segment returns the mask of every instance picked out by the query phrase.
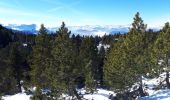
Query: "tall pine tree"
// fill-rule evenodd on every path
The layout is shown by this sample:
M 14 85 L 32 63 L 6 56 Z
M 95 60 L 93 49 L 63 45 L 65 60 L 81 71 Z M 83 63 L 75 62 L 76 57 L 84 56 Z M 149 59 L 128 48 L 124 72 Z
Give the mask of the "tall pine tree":
M 110 53 L 107 58 L 105 64 L 105 81 L 110 84 L 117 84 L 118 88 L 117 87 L 118 90 L 121 89 L 127 92 L 134 83 L 139 83 L 139 91 L 141 96 L 142 96 L 146 95 L 144 94 L 142 86 L 143 86 L 142 81 L 142 76 L 149 72 L 149 68 L 150 63 L 147 62 L 146 57 L 148 57 L 144 55 L 148 54 L 147 51 L 148 53 L 147 47 L 148 49 L 149 43 L 146 41 L 148 40 L 148 36 L 145 31 L 146 30 L 146 26 L 143 22 L 142 18 L 139 15 L 139 13 L 137 13 L 134 18 L 134 22 L 132 23 L 132 27 L 123 42 L 124 43 L 120 43 L 116 44 L 120 47 L 115 47 L 114 45 L 112 49 L 111 47 Z M 111 79 L 112 76 L 117 77 L 116 79 Z M 120 84 L 119 84 L 116 83 L 122 83 Z M 107 80 L 110 79 L 112 80 Z
M 158 66 L 156 68 L 158 69 L 155 69 L 156 71 L 161 73 L 162 72 L 166 72 L 166 76 L 165 80 L 167 85 L 167 88 L 170 89 L 169 75 L 170 59 L 170 26 L 168 22 L 166 23 L 165 24 L 163 28 L 159 34 L 158 37 L 155 42 L 154 45 L 153 49 L 154 53 L 153 60 L 154 58 L 155 64 L 156 65 Z
M 52 62 L 52 66 L 49 70 L 49 72 L 51 79 L 51 88 L 55 97 L 59 97 L 62 93 L 67 93 L 71 95 L 72 96 L 76 96 L 78 100 L 82 100 L 81 99 L 76 90 L 76 82 L 77 78 L 81 75 L 81 72 L 78 70 L 81 69 L 77 67 L 76 62 L 76 52 L 75 47 L 70 37 L 70 33 L 72 33 L 66 27 L 64 21 L 61 26 L 57 32 L 57 36 L 55 40 L 52 52 L 53 57 Z
M 97 70 L 97 52 L 98 54 L 97 46 L 95 42 L 95 39 L 91 36 L 89 37 L 85 37 L 82 42 L 80 48 L 80 54 L 81 68 L 83 69 L 81 69 L 84 75 L 83 75 L 85 78 L 85 84 L 87 89 L 91 91 L 89 92 L 93 92 L 95 89 L 97 81 L 96 83 L 96 81 L 98 76 L 97 73 L 98 75 Z
M 50 66 L 49 63 L 50 62 L 49 59 L 51 56 L 51 47 L 49 38 L 47 33 L 48 33 L 46 29 L 43 24 L 42 24 L 40 28 L 39 32 L 35 39 L 35 45 L 33 46 L 33 50 L 31 55 L 30 58 L 31 73 L 30 73 L 31 75 L 32 85 L 37 87 L 37 91 L 40 91 L 41 89 L 48 88 L 49 80 L 48 73 L 47 75 L 47 70 L 49 67 Z M 40 99 L 40 97 L 36 98 L 39 99 Z M 35 98 L 37 97 L 33 98 L 33 99 L 37 99 Z M 42 92 L 37 92 L 40 93 Z

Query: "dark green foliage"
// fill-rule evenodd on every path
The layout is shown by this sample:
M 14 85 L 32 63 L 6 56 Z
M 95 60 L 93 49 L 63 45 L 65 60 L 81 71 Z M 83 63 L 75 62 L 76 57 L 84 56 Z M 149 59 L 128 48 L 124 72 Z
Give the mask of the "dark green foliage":
M 42 94 L 42 90 L 44 89 L 48 89 L 50 88 L 49 86 L 51 77 L 49 76 L 50 60 L 52 56 L 51 57 L 51 52 L 52 44 L 51 46 L 50 36 L 49 38 L 48 33 L 46 29 L 43 24 L 42 24 L 37 37 L 35 39 L 35 45 L 33 46 L 33 50 L 31 55 L 30 58 L 31 73 L 30 71 L 31 79 L 31 84 L 29 85 L 33 86 L 36 86 L 37 88 L 31 99 L 34 100 L 38 100 L 36 99 L 43 100 L 45 100 L 43 99 L 47 98 L 47 96 L 46 94 Z
M 28 45 L 32 45 L 35 44 L 35 39 L 36 35 L 34 34 L 27 34 L 23 32 L 20 32 L 16 31 L 15 33 L 14 31 L 13 40 L 14 42 L 27 43 Z
M 20 48 L 21 50 L 20 45 L 23 46 L 19 43 L 13 43 L 11 46 L 10 56 L 9 57 L 10 61 L 10 65 L 13 69 L 13 73 L 15 78 L 16 78 L 18 89 L 19 92 L 21 92 L 21 83 L 20 82 L 22 77 L 23 71 L 24 67 L 23 69 L 24 62 L 24 58 L 22 54 L 19 50 Z
M 122 41 L 125 39 L 126 34 L 122 34 L 118 33 L 113 35 L 111 34 L 106 35 L 105 33 L 105 35 L 101 37 L 101 43 L 104 44 L 112 46 L 112 45 L 118 41 L 119 38 L 119 41 Z M 121 39 L 122 40 L 120 40 L 120 39 Z
M 72 38 L 72 40 L 74 47 L 75 45 L 76 53 L 79 55 L 81 43 L 82 43 L 82 38 L 79 34 L 75 36 L 73 33 Z
M 86 78 L 86 81 L 91 81 L 91 82 L 95 83 L 93 82 L 94 80 L 96 85 L 96 81 L 95 81 L 97 78 L 97 55 L 98 51 L 97 49 L 97 45 L 95 45 L 95 40 L 92 36 L 90 37 L 86 37 L 84 38 L 80 47 L 80 53 L 81 65 L 83 69 L 85 66 L 85 72 L 83 72 L 85 77 L 91 78 L 90 77 L 94 79 L 92 80 L 87 80 Z M 91 76 L 88 75 L 91 74 Z M 92 83 L 91 85 L 93 85 Z
M 51 56 L 50 51 L 51 53 L 50 48 L 51 48 L 50 45 L 50 41 L 47 35 L 47 31 L 45 27 L 43 26 L 45 25 L 41 25 L 41 28 L 40 28 L 38 36 L 35 39 L 35 45 L 33 47 L 33 51 L 30 58 L 31 74 L 32 85 L 34 85 L 39 88 L 45 88 L 48 83 L 48 77 L 46 73 L 46 71 L 49 66 L 48 64 L 50 56 Z
M 92 64 L 92 60 L 90 60 L 88 64 L 87 62 L 87 65 L 85 67 L 85 74 L 84 72 L 85 76 L 85 84 L 87 92 L 94 93 L 94 92 L 96 89 L 96 85 L 97 85 L 95 80 L 94 79 L 94 75 L 91 70 L 92 70 L 93 66 Z
M 141 32 L 145 32 L 146 28 L 146 26 L 143 22 L 142 18 L 140 16 L 139 12 L 138 12 L 135 14 L 134 21 L 132 24 L 132 28 L 130 29 L 131 33 L 132 31 Z
M 119 42 L 115 44 L 114 43 L 114 47 L 112 47 L 105 61 L 104 70 L 104 79 L 107 86 L 110 86 L 116 91 L 114 92 L 119 91 L 124 91 L 128 89 L 126 88 L 130 88 L 126 86 L 129 86 L 133 84 L 133 80 L 134 80 L 132 77 L 133 74 L 131 73 L 133 72 L 131 68 L 130 70 L 127 65 L 126 58 L 125 58 L 126 56 L 124 50 L 125 52 L 125 45 L 124 47 L 123 43 Z
M 30 99 L 33 100 L 48 100 L 48 98 L 46 94 L 43 94 L 41 89 L 39 88 L 37 88 L 33 95 Z M 50 98 L 49 100 L 51 100 Z
M 170 55 L 170 26 L 168 22 L 166 23 L 165 24 L 163 28 L 159 34 L 158 37 L 155 42 L 153 48 L 153 60 L 155 64 L 156 65 L 158 66 L 154 68 L 155 72 L 156 70 L 158 74 L 159 74 L 163 72 L 166 72 L 166 80 L 167 88 L 170 89 L 169 74 L 169 68 L 170 64 L 169 66 L 170 61 L 169 63 Z
M 26 76 L 27 78 L 28 72 L 27 74 L 29 68 L 27 64 L 26 59 L 27 54 L 23 51 L 25 50 L 21 43 L 15 42 L 17 43 L 12 43 L 8 46 L 5 48 L 1 49 L 0 54 L 1 55 L 3 55 L 0 58 L 1 71 L 2 71 L 0 76 L 2 81 L 1 86 L 2 91 L 3 89 L 3 93 L 10 94 L 18 92 L 21 92 L 21 85 L 20 81 L 22 80 L 26 81 Z
M 97 74 L 97 79 L 99 86 L 103 86 L 103 71 L 104 61 L 106 54 L 106 52 L 104 46 L 101 46 L 101 47 L 98 53 L 98 61 Z
M 3 94 L 13 94 L 17 92 L 17 86 L 16 88 L 17 82 L 14 76 L 13 75 L 13 69 L 11 65 L 10 67 L 10 59 L 8 58 L 9 56 L 10 50 L 9 52 L 9 47 L 7 47 L 0 50 L 0 56 L 1 54 L 0 59 L 0 81 L 1 79 L 0 86 L 0 93 Z
M 8 45 L 10 41 L 11 42 L 12 41 L 13 33 L 12 31 L 7 29 L 1 25 L 0 26 L 0 48 L 2 48 Z
M 67 93 L 68 93 L 73 96 L 76 95 L 78 99 L 79 97 L 76 92 L 77 91 L 74 91 L 76 87 L 76 79 L 81 75 L 81 71 L 80 73 L 79 69 L 76 64 L 77 63 L 77 59 L 76 54 L 78 50 L 79 49 L 74 46 L 77 46 L 73 43 L 71 37 L 70 39 L 70 34 L 71 32 L 66 28 L 64 23 L 62 23 L 61 27 L 60 27 L 58 32 L 57 30 L 57 34 L 58 34 L 54 42 L 52 53 L 53 57 L 51 64 L 52 63 L 51 69 L 50 67 L 49 72 L 50 72 L 49 74 L 51 78 L 51 84 L 50 84 L 52 91 L 54 91 L 55 96 L 59 97 L 58 96 L 58 94 Z
M 113 36 L 111 35 L 107 35 L 105 34 L 102 38 L 102 43 L 105 44 L 111 44 L 114 40 Z
M 145 33 L 146 26 L 147 25 L 143 24 L 143 21 L 139 15 L 139 13 L 137 13 L 134 18 L 134 22 L 132 23 L 132 27 L 126 37 L 123 41 L 119 41 L 121 40 L 121 38 L 114 44 L 110 50 L 110 52 L 107 57 L 105 64 L 104 70 L 105 76 L 105 80 L 107 84 L 111 85 L 114 89 L 119 90 L 119 92 L 123 92 L 128 91 L 129 88 L 135 83 L 139 83 L 140 87 L 142 86 L 141 79 L 142 81 L 141 77 L 150 71 L 150 63 L 148 60 L 150 56 L 148 55 L 149 53 L 148 45 L 149 47 L 148 36 L 146 32 Z M 142 93 L 141 96 L 143 96 Z
M 97 45 L 101 42 L 102 38 L 98 36 L 94 36 L 95 42 L 96 46 Z

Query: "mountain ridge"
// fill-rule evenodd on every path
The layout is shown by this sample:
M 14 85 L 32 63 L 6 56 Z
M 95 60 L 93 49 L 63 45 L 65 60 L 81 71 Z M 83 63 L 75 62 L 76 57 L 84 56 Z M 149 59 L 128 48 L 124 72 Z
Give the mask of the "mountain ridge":
M 111 34 L 122 33 L 120 34 L 126 33 L 128 32 L 131 25 L 86 25 L 82 26 L 67 26 L 70 31 L 74 34 L 87 35 L 91 35 L 96 36 L 94 35 L 102 36 L 106 34 Z M 35 34 L 38 32 L 38 26 L 35 24 L 7 24 L 9 25 L 5 25 L 5 27 L 11 29 L 19 31 L 23 31 Z M 57 27 L 47 27 L 47 30 L 51 32 L 54 32 L 58 30 L 59 26 Z M 155 31 L 159 31 L 161 29 L 159 28 L 151 28 Z

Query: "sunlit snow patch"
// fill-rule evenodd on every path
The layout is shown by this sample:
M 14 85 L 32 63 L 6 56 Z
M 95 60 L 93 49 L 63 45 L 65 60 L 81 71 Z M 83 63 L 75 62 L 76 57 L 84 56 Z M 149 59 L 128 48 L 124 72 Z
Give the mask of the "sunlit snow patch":
M 7 95 L 2 97 L 2 99 L 7 100 L 30 100 L 31 95 L 27 95 L 24 93 L 17 93 L 19 94 L 11 95 Z

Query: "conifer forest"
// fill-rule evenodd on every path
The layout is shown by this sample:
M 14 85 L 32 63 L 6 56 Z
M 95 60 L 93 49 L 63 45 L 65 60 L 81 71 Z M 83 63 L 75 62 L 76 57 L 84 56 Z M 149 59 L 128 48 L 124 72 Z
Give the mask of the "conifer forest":
M 160 30 L 156 31 L 147 28 L 147 22 L 144 21 L 139 12 L 137 12 L 132 19 L 131 25 L 128 32 L 124 33 L 106 34 L 103 36 L 92 35 L 90 36 L 72 33 L 67 26 L 68 23 L 62 22 L 60 27 L 54 32 L 52 32 L 47 29 L 45 24 L 42 24 L 36 34 L 30 34 L 26 32 L 13 30 L 0 25 L 0 96 L 2 100 L 4 95 L 13 95 L 24 91 L 27 95 L 31 95 L 30 100 L 67 100 L 63 95 L 70 96 L 71 100 L 86 100 L 78 90 L 84 88 L 86 94 L 91 94 L 96 93 L 97 89 L 101 88 L 106 90 L 113 91 L 115 95 L 111 94 L 109 96 L 109 100 L 136 100 L 141 97 L 149 96 L 149 94 L 146 90 L 148 86 L 142 80 L 147 79 L 158 78 L 164 72 L 164 76 L 158 85 L 154 86 L 152 90 L 163 90 L 170 89 L 170 82 L 169 78 L 170 74 L 170 25 L 167 21 Z

